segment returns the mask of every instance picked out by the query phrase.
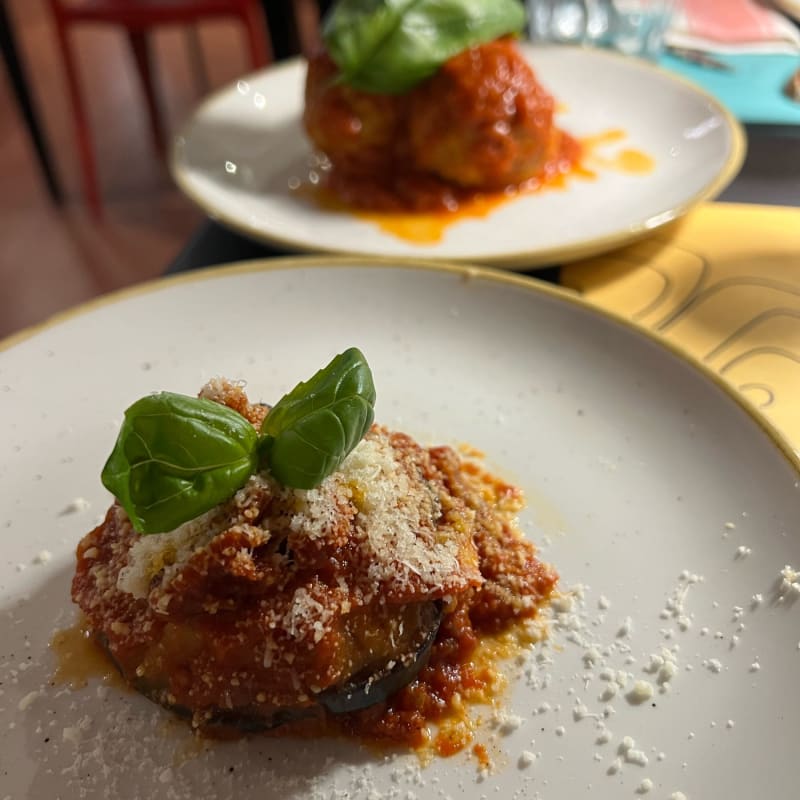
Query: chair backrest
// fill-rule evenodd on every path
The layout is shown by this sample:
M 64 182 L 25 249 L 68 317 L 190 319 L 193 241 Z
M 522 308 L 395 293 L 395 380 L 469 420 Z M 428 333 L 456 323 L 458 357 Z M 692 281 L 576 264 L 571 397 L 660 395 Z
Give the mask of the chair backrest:
M 293 11 L 299 46 L 302 53 L 307 56 L 316 51 L 321 46 L 320 22 L 321 10 L 319 0 L 292 0 Z
M 212 8 L 217 12 L 226 6 L 233 11 L 243 11 L 259 6 L 269 21 L 271 15 L 291 13 L 300 51 L 307 55 L 315 51 L 320 45 L 320 12 L 329 4 L 323 0 L 292 0 L 277 4 L 272 0 L 48 0 L 53 14 L 63 21 L 85 19 L 112 19 L 118 10 L 122 25 L 125 18 L 140 18 L 150 10 L 156 18 L 172 9 L 176 13 L 185 12 L 188 17 L 194 11 L 199 14 Z M 275 5 L 285 5 L 285 11 Z
M 268 2 L 264 0 L 47 0 L 54 11 L 67 15 L 73 12 L 77 14 L 88 13 L 94 10 L 99 12 L 104 11 L 110 13 L 117 9 L 121 12 L 132 10 L 141 11 L 152 10 L 155 14 L 165 9 L 185 9 L 188 13 L 193 9 L 201 10 L 212 7 L 218 8 L 227 6 L 235 10 L 261 4 L 266 9 Z M 308 2 L 317 6 L 317 0 L 301 0 L 301 4 Z

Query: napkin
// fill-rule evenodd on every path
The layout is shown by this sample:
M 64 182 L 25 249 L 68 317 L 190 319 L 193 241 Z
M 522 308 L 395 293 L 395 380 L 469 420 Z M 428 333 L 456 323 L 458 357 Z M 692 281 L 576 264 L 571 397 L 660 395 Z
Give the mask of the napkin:
M 681 0 L 678 4 L 669 29 L 665 37 L 667 45 L 721 53 L 800 53 L 800 29 L 778 10 L 753 0 Z
M 797 268 L 797 255 L 800 250 L 800 208 L 718 203 L 703 204 L 683 219 L 630 246 L 562 268 L 561 284 L 578 291 L 589 301 L 653 332 L 656 336 L 700 362 L 741 395 L 743 400 L 769 421 L 793 450 L 800 454 L 800 300 L 800 272 Z

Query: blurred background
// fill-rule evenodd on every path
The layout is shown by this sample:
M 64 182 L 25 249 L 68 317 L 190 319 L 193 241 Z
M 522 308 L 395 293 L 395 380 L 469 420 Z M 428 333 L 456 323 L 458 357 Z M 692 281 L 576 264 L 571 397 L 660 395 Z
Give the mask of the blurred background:
M 51 314 L 97 295 L 160 275 L 204 218 L 201 212 L 177 191 L 156 148 L 131 43 L 123 26 L 82 22 L 67 28 L 94 150 L 102 218 L 94 217 L 84 201 L 73 110 L 51 0 L 0 0 L 0 32 L 6 65 L 0 71 L 0 337 L 47 318 Z M 167 141 L 206 94 L 253 69 L 245 26 L 234 17 L 209 17 L 195 23 L 158 26 L 148 37 L 153 80 L 163 131 Z M 263 0 L 261 31 L 267 56 L 278 60 L 300 51 L 327 3 L 314 0 Z M 50 192 L 25 117 L 15 95 L 8 55 L 16 54 L 50 161 L 59 199 Z M 92 6 L 92 0 L 75 0 L 77 5 Z
M 0 186 L 0 338 L 46 319 L 54 313 L 107 292 L 159 276 L 183 252 L 206 218 L 172 183 L 164 160 L 172 137 L 206 96 L 254 69 L 314 49 L 319 41 L 319 22 L 333 0 L 0 0 Z M 538 41 L 609 46 L 633 55 L 644 55 L 715 94 L 747 127 L 750 145 L 744 171 L 747 178 L 721 200 L 796 205 L 800 200 L 797 150 L 800 138 L 800 0 L 527 0 L 531 38 Z M 614 34 L 610 19 L 637 21 L 635 36 Z M 664 34 L 668 22 L 671 38 L 664 53 Z

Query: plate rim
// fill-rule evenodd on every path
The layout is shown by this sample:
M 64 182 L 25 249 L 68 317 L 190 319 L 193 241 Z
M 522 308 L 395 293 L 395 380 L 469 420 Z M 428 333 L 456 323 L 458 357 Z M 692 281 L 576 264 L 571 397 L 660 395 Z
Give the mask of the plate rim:
M 540 248 L 507 254 L 478 256 L 481 263 L 517 270 L 568 262 L 609 251 L 615 247 L 633 243 L 650 233 L 681 218 L 701 202 L 714 199 L 732 182 L 741 169 L 747 153 L 747 137 L 744 127 L 730 110 L 709 92 L 687 78 L 664 69 L 649 61 L 602 49 L 565 45 L 537 45 L 525 40 L 522 45 L 529 52 L 536 49 L 558 52 L 580 53 L 601 60 L 606 59 L 631 64 L 683 87 L 713 106 L 716 113 L 722 117 L 731 135 L 731 150 L 715 178 L 689 198 L 665 211 L 630 224 L 623 230 L 564 246 Z M 345 246 L 337 247 L 323 246 L 304 240 L 275 233 L 266 233 L 258 227 L 229 213 L 194 187 L 186 169 L 180 162 L 180 153 L 191 129 L 203 113 L 223 96 L 231 93 L 240 84 L 269 73 L 289 72 L 303 66 L 304 57 L 296 56 L 241 76 L 214 91 L 201 101 L 172 138 L 167 159 L 169 173 L 180 191 L 196 206 L 214 221 L 261 244 L 284 247 L 292 251 L 345 256 L 367 256 L 363 251 L 351 251 Z M 421 258 L 452 263 L 472 263 L 474 257 L 457 257 L 425 251 Z
M 406 269 L 459 276 L 464 280 L 477 280 L 514 287 L 539 297 L 554 299 L 616 324 L 636 336 L 655 344 L 687 365 L 725 394 L 760 428 L 800 479 L 800 451 L 795 450 L 788 438 L 753 403 L 697 357 L 649 329 L 638 325 L 627 317 L 593 303 L 575 292 L 533 277 L 499 269 L 455 262 L 394 257 L 378 257 L 335 255 L 313 255 L 263 258 L 221 264 L 155 278 L 102 295 L 57 313 L 39 323 L 27 327 L 0 340 L 0 355 L 46 331 L 96 310 L 139 296 L 155 293 L 165 288 L 222 279 L 234 275 L 277 272 L 311 268 Z

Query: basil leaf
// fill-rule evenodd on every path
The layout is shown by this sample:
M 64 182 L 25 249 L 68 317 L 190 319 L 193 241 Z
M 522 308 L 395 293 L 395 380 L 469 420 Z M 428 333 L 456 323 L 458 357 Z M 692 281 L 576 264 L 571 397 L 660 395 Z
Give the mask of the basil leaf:
M 370 369 L 362 353 L 357 348 L 351 348 L 336 357 L 308 381 L 299 384 L 273 407 L 262 424 L 263 450 L 274 478 L 286 486 L 303 489 L 313 488 L 336 469 L 363 437 L 371 425 L 374 417 L 375 390 Z
M 434 74 L 446 60 L 468 48 L 523 29 L 526 21 L 526 13 L 519 0 L 340 0 L 326 16 L 323 26 L 323 38 L 329 53 L 341 71 L 343 81 L 357 89 L 378 93 L 402 93 Z
M 208 510 L 231 496 L 257 468 L 258 435 L 251 423 L 235 411 L 213 401 L 164 392 L 142 398 L 127 409 L 117 442 L 101 474 L 103 485 L 114 494 L 129 516 L 135 529 L 142 534 L 168 531 Z

